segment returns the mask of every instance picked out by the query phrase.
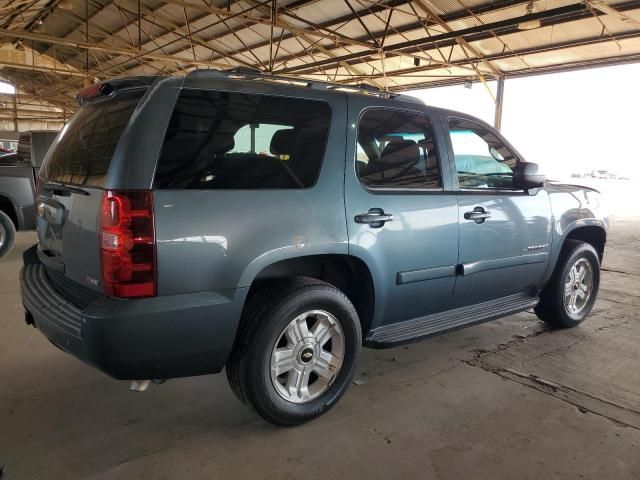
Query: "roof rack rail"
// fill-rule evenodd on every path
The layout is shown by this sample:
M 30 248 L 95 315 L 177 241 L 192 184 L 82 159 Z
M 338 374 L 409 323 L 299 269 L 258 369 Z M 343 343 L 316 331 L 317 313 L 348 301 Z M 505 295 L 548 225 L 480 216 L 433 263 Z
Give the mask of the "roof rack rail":
M 304 78 L 277 75 L 247 67 L 242 66 L 224 70 L 210 69 L 196 69 L 187 74 L 187 77 L 204 77 L 227 78 L 235 78 L 249 80 L 256 80 L 269 81 L 279 83 L 287 83 L 304 87 L 325 90 L 334 90 L 361 93 L 389 99 L 398 98 L 408 101 L 421 102 L 413 97 L 394 92 L 388 92 L 366 84 L 344 84 L 313 80 Z

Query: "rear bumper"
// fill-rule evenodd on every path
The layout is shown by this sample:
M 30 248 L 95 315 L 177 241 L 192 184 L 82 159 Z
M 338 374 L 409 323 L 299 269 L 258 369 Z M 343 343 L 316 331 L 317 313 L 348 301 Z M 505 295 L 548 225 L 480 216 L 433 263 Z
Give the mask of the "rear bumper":
M 23 304 L 35 325 L 50 341 L 63 350 L 119 379 L 143 379 L 166 378 L 216 373 L 222 369 L 231 350 L 247 289 L 230 290 L 228 295 L 218 292 L 205 292 L 132 300 L 122 300 L 100 297 L 85 308 L 79 307 L 68 300 L 55 289 L 49 280 L 44 265 L 34 260 L 32 256 L 26 261 L 21 273 L 21 287 Z

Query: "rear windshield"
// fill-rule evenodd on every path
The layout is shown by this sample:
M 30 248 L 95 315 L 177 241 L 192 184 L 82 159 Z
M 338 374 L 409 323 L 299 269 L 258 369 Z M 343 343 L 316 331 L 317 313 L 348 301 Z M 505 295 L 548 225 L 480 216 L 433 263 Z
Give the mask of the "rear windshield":
M 119 139 L 133 112 L 145 91 L 140 89 L 129 92 L 123 92 L 114 98 L 89 104 L 81 108 L 63 129 L 41 171 L 41 175 L 48 180 L 73 184 L 102 187 L 112 158 Z
M 155 187 L 160 188 L 183 189 L 295 189 L 311 187 L 315 183 L 324 154 L 330 123 L 330 106 L 323 101 L 250 94 L 202 90 L 184 90 L 178 100 L 167 130 L 155 178 Z

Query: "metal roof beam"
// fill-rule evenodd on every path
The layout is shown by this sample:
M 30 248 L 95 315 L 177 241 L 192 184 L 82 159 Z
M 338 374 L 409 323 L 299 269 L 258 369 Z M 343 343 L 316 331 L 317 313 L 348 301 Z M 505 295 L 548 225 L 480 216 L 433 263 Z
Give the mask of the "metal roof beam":
M 505 77 L 509 79 L 556 73 L 568 72 L 587 69 L 608 66 L 620 65 L 632 63 L 640 63 L 640 54 L 635 54 L 586 60 L 580 60 L 573 62 L 564 63 L 559 65 L 550 65 L 529 70 L 527 69 L 509 72 Z M 453 78 L 440 81 L 433 81 L 401 86 L 390 90 L 399 92 L 411 90 L 435 88 L 446 86 L 459 85 L 464 82 L 459 79 Z
M 249 12 L 260 6 L 264 6 L 267 2 L 263 1 L 255 5 L 237 12 L 232 12 L 227 16 L 210 23 L 191 32 L 192 35 L 211 28 L 220 24 L 224 24 L 227 28 L 225 31 L 207 39 L 203 38 L 201 40 L 206 43 L 240 31 L 249 28 L 254 24 L 249 22 L 236 26 L 229 26 L 226 22 L 232 19 L 239 18 Z M 159 50 L 163 50 L 172 45 L 182 40 L 188 40 L 188 35 L 186 34 L 166 42 L 159 46 L 156 45 L 146 52 L 151 53 Z M 256 48 L 252 45 L 249 49 L 245 48 L 234 51 L 226 52 L 217 56 L 211 56 L 210 61 L 224 60 L 227 57 L 244 54 L 250 49 Z M 316 2 L 320 0 L 298 0 L 298 1 L 285 7 L 278 8 L 278 12 L 282 14 L 289 8 L 299 8 Z M 208 11 L 203 15 L 197 16 L 189 21 L 192 23 L 200 21 L 211 15 Z M 188 49 L 183 48 L 179 48 L 168 53 L 173 56 L 184 52 L 189 53 Z M 151 11 L 148 16 L 157 15 L 157 10 L 167 5 L 167 2 L 163 2 L 157 9 Z M 160 36 L 175 35 L 175 30 L 166 29 Z M 127 62 L 120 62 L 114 65 L 120 67 L 124 66 Z M 113 68 L 113 63 L 109 68 Z M 292 37 L 296 36 L 291 34 Z
M 619 10 L 613 6 L 608 5 L 600 0 L 585 0 L 585 3 L 595 9 L 602 13 L 610 15 L 623 21 L 632 23 L 636 25 L 636 26 L 640 26 L 640 20 L 631 16 L 627 15 Z
M 446 22 L 473 17 L 471 16 L 499 10 L 519 5 L 526 5 L 530 0 L 501 0 L 503 1 L 492 2 L 468 9 L 459 10 L 459 11 L 443 15 L 441 18 Z M 387 1 L 374 4 L 369 7 L 369 12 L 372 14 L 382 12 L 391 8 L 396 8 L 411 3 L 411 0 L 397 0 L 395 7 L 392 0 Z M 437 25 L 437 22 L 420 19 L 419 21 L 399 27 L 395 27 L 395 31 L 400 34 L 425 28 L 425 24 L 433 26 Z M 326 22 L 319 23 L 318 26 L 322 28 L 330 28 L 356 19 L 351 15 L 345 15 Z M 269 41 L 257 43 L 250 47 L 254 49 L 260 48 L 269 45 Z M 297 58 L 297 56 L 292 56 L 281 59 L 281 63 L 289 61 Z M 291 34 L 284 34 L 283 41 L 295 37 Z M 238 49 L 230 53 L 241 53 L 244 49 Z M 366 40 L 362 37 L 361 42 Z
M 392 51 L 415 52 L 421 47 L 433 46 L 433 48 L 457 43 L 455 38 L 461 36 L 468 42 L 491 37 L 497 30 L 501 34 L 517 31 L 517 27 L 519 23 L 532 20 L 541 20 L 543 25 L 561 23 L 591 16 L 588 6 L 582 3 L 578 3 L 499 21 L 437 35 L 395 44 L 383 47 L 382 50 Z M 372 52 L 358 52 L 341 56 L 334 60 L 330 59 L 284 68 L 276 72 L 281 74 L 286 73 L 307 74 L 314 73 L 317 67 L 329 67 L 337 61 L 344 61 L 355 64 L 362 63 L 372 56 Z M 617 6 L 619 10 L 630 10 L 640 8 L 640 0 L 633 0 Z
M 181 0 L 163 0 L 167 3 L 174 4 L 208 12 L 223 17 L 229 17 L 233 16 L 251 23 L 273 26 L 290 31 L 290 32 L 298 35 L 303 34 L 308 36 L 321 38 L 329 40 L 335 43 L 340 43 L 352 45 L 356 45 L 368 48 L 376 48 L 371 43 L 354 40 L 342 35 L 334 33 L 325 33 L 321 31 L 301 28 L 279 20 L 277 18 L 272 21 L 270 18 L 258 17 L 246 14 L 242 14 L 238 15 L 233 12 L 201 3 L 197 3 Z
M 399 50 L 421 46 L 437 45 L 441 41 L 463 37 L 468 35 L 502 29 L 513 26 L 525 21 L 540 20 L 557 16 L 571 14 L 584 11 L 587 7 L 583 4 L 579 3 L 539 12 L 481 25 L 455 31 L 452 31 L 430 37 L 402 42 L 380 48 L 382 51 Z M 327 66 L 334 62 L 333 60 L 325 60 L 319 62 L 292 67 L 282 69 L 279 73 L 287 73 L 310 69 L 321 66 Z M 338 57 L 339 61 L 349 61 L 363 58 L 368 56 L 370 52 L 359 52 Z
M 640 29 L 616 35 L 614 38 L 598 36 L 563 42 L 552 45 L 547 45 L 538 47 L 521 49 L 513 51 L 492 55 L 484 56 L 488 61 L 495 61 L 509 59 L 527 55 L 531 55 L 561 50 L 571 48 L 594 45 L 636 38 L 640 38 Z M 413 67 L 413 68 L 396 70 L 387 72 L 387 75 L 402 77 L 418 78 L 423 76 L 428 77 L 428 72 L 432 70 L 436 70 L 442 67 L 427 68 L 419 67 Z M 471 62 L 477 61 L 477 59 L 472 58 L 450 62 L 454 66 L 459 66 Z M 465 76 L 461 76 L 459 81 L 453 83 L 461 83 L 469 78 Z M 504 76 L 513 76 L 512 71 Z M 359 81 L 357 77 L 352 80 Z
M 58 37 L 21 30 L 16 30 L 0 29 L 0 35 L 4 35 L 12 38 L 27 39 L 45 43 L 63 45 L 83 50 L 96 51 L 119 54 L 137 59 L 144 58 L 159 61 L 175 63 L 183 63 L 197 65 L 208 66 L 216 68 L 228 68 L 228 64 L 222 64 L 218 62 L 202 60 L 193 61 L 194 59 L 178 57 L 171 55 L 152 54 L 139 49 L 118 48 L 107 45 L 88 42 L 68 40 L 62 39 Z

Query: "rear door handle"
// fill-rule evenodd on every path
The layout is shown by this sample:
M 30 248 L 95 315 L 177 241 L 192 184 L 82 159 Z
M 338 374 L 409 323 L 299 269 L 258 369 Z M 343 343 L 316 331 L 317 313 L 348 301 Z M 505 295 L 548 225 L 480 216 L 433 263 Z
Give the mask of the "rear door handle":
M 367 213 L 357 214 L 354 219 L 356 223 L 364 224 L 368 224 L 371 228 L 378 228 L 382 227 L 385 223 L 393 220 L 393 215 L 389 213 L 385 213 L 383 209 L 379 208 L 371 208 Z
M 487 211 L 482 207 L 478 206 L 479 207 L 475 207 L 473 211 L 464 213 L 464 218 L 467 220 L 473 220 L 477 224 L 483 223 L 486 219 L 491 217 L 491 212 Z

